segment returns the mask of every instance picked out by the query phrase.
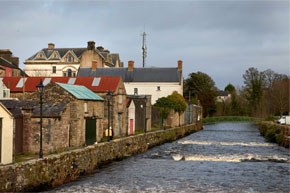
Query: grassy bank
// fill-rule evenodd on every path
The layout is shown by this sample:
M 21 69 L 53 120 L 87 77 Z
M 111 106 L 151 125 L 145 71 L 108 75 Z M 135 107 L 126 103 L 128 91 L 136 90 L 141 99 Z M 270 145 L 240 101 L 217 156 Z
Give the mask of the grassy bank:
M 220 116 L 216 117 L 212 117 L 204 118 L 202 121 L 202 122 L 204 125 L 209 124 L 211 124 L 223 122 L 253 122 L 257 121 L 257 118 L 252 117 L 240 116 Z
M 285 130 L 289 129 L 289 126 L 285 125 L 282 125 L 271 122 L 260 122 L 259 124 L 258 122 L 260 133 L 263 137 L 264 136 L 267 141 L 271 142 L 276 143 L 281 146 L 288 147 L 289 147 L 289 141 L 288 141 L 285 139 L 283 139 L 283 134 Z

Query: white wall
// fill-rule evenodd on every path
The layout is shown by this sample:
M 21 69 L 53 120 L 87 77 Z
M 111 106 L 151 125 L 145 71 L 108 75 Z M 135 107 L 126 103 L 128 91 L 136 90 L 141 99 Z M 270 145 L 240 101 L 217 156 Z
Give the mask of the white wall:
M 39 64 L 35 63 L 37 64 L 26 64 L 25 67 L 25 72 L 30 76 L 39 76 L 58 77 L 62 77 L 63 75 L 63 71 L 65 71 L 69 68 L 74 72 L 76 72 L 76 76 L 80 65 L 78 64 Z M 56 66 L 56 73 L 52 73 L 53 66 Z
M 4 109 L 2 105 L 0 105 L 0 118 L 2 118 L 2 124 L 1 143 L 2 143 L 0 147 L 1 147 L 1 164 L 5 164 L 12 163 L 13 161 L 13 119 L 9 113 Z
M 180 94 L 183 95 L 183 89 L 182 84 L 180 84 L 176 82 L 171 83 L 155 82 L 130 82 L 126 82 L 124 83 L 125 85 L 126 93 L 129 95 L 134 95 L 134 88 L 138 88 L 138 95 L 152 95 L 151 100 L 151 104 L 153 104 L 157 101 L 156 100 L 162 97 L 166 97 L 176 91 Z M 157 90 L 157 87 L 160 86 L 160 90 Z

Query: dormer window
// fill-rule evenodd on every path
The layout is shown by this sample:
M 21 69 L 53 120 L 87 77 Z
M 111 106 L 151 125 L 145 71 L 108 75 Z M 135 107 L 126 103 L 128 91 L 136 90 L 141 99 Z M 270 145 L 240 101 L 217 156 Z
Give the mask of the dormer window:
M 67 58 L 67 62 L 73 62 L 74 60 L 74 59 L 70 54 Z

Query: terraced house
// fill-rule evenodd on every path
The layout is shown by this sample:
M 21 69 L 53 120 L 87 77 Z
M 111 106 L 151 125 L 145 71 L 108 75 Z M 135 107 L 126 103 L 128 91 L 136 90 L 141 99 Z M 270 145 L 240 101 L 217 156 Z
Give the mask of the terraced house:
M 49 43 L 47 48 L 44 48 L 33 55 L 24 62 L 25 66 L 25 72 L 30 76 L 62 77 L 60 76 L 69 77 L 73 77 L 77 76 L 78 69 L 83 67 L 97 69 L 95 68 L 118 67 L 122 67 L 123 63 L 120 61 L 119 54 L 113 53 L 111 54 L 109 50 L 105 50 L 104 48 L 100 46 L 96 48 L 94 41 L 89 41 L 86 48 L 55 48 L 55 45 L 53 43 Z

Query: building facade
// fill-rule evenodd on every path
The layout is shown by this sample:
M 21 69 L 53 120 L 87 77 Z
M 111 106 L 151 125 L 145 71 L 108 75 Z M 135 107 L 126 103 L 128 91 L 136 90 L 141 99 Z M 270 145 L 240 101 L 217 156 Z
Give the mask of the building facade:
M 80 68 L 78 75 L 79 77 L 94 76 L 118 76 L 122 78 L 124 82 L 126 91 L 128 95 L 152 95 L 151 104 L 154 104 L 158 98 L 165 97 L 171 94 L 176 91 L 183 96 L 183 86 L 182 65 L 182 61 L 178 61 L 178 68 L 154 68 L 156 67 L 148 68 L 134 68 L 134 62 L 129 60 L 128 64 L 128 68 L 100 68 L 96 69 L 88 68 Z
M 29 76 L 33 76 L 60 77 L 73 77 L 77 76 L 78 70 L 81 67 L 99 68 L 108 67 L 120 67 L 122 64 L 119 58 L 119 54 L 110 54 L 110 52 L 102 47 L 95 48 L 95 41 L 89 41 L 87 47 L 88 48 L 55 48 L 55 45 L 53 43 L 49 43 L 47 48 L 42 49 L 29 58 L 24 62 L 25 66 L 25 71 Z
M 8 164 L 13 162 L 13 117 L 10 111 L 0 102 L 0 165 L 3 164 Z
M 27 100 L 31 98 L 30 95 L 36 93 L 36 84 L 37 86 L 42 79 L 44 86 L 52 82 L 62 83 L 72 85 L 79 85 L 84 86 L 105 99 L 104 104 L 104 117 L 103 126 L 105 130 L 108 125 L 108 104 L 107 95 L 108 91 L 112 92 L 112 97 L 110 103 L 111 121 L 111 125 L 114 131 L 115 136 L 126 136 L 127 134 L 128 121 L 127 118 L 128 117 L 126 105 L 126 92 L 124 84 L 120 77 L 29 77 L 25 78 L 19 77 L 5 77 L 2 81 L 5 86 L 10 85 L 10 96 L 22 100 Z
M 19 67 L 19 58 L 13 56 L 11 51 L 7 49 L 0 49 L 0 77 L 12 77 L 23 76 L 27 76 Z

